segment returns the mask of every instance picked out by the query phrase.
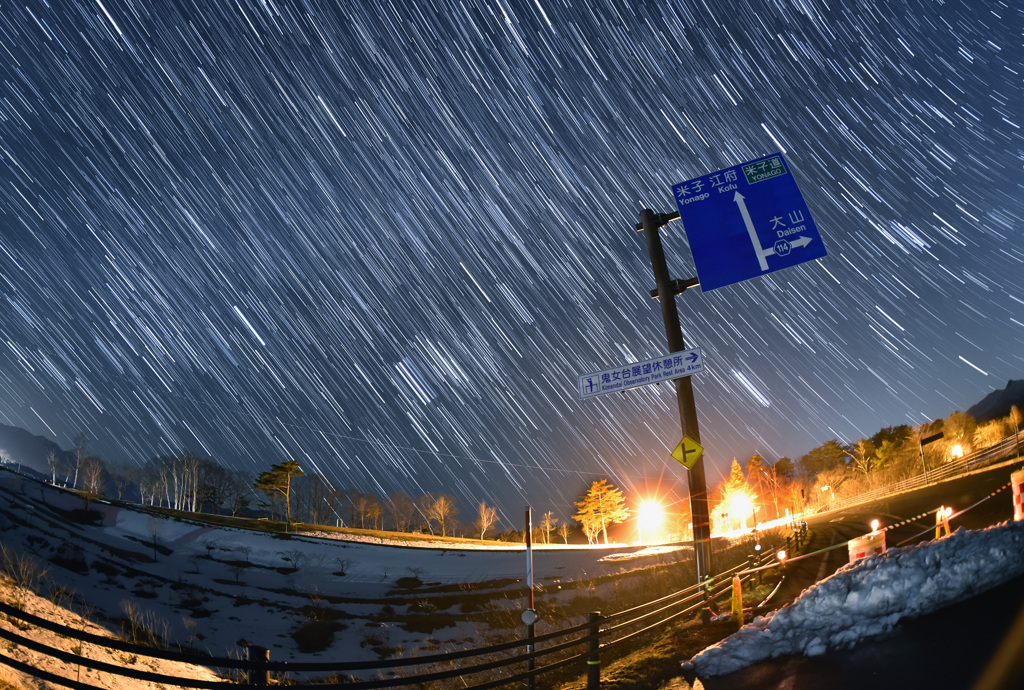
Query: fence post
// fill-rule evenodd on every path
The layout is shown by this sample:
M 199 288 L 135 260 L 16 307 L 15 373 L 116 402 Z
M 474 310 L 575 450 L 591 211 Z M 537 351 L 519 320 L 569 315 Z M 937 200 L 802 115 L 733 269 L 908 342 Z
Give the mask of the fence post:
M 587 641 L 587 649 L 588 653 L 587 660 L 587 690 L 599 690 L 600 686 L 600 681 L 599 630 L 601 620 L 601 616 L 600 612 L 589 612 L 587 619 L 588 628 Z
M 247 681 L 248 685 L 265 686 L 269 685 L 269 672 L 267 666 L 269 659 L 269 649 L 264 647 L 253 645 L 249 645 L 246 649 L 246 657 L 250 664 L 246 671 L 247 677 Z

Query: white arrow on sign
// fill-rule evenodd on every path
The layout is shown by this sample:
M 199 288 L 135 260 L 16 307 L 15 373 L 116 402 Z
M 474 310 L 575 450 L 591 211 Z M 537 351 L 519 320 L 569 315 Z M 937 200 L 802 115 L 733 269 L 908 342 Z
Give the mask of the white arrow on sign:
M 774 253 L 774 249 L 767 252 L 763 249 L 748 210 L 745 204 L 745 198 L 738 190 L 734 195 L 734 200 L 738 207 L 744 221 L 747 231 L 752 243 L 762 271 L 768 271 L 768 266 L 766 256 Z
M 734 200 L 739 209 L 762 271 L 766 271 L 769 269 L 766 258 L 775 254 L 783 255 L 788 254 L 791 248 L 804 248 L 813 240 L 809 237 L 801 236 L 792 241 L 780 239 L 774 247 L 764 248 L 761 244 L 751 217 L 745 203 L 745 198 L 738 190 L 734 195 Z

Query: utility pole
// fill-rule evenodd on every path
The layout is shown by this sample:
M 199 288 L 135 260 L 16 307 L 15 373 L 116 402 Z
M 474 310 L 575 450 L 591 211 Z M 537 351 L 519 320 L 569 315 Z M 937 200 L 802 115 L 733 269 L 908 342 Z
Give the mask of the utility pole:
M 697 278 L 686 280 L 672 280 L 669 274 L 660 237 L 660 228 L 681 215 L 677 212 L 670 214 L 657 214 L 648 208 L 641 211 L 641 223 L 635 228 L 645 234 L 657 286 L 650 296 L 659 298 L 670 352 L 686 350 L 674 296 L 700 284 Z M 711 572 L 710 528 L 708 499 L 703 458 L 699 457 L 689 471 L 688 482 L 693 529 L 697 584 L 702 586 Z M 700 435 L 690 375 L 675 380 L 677 399 L 683 436 L 688 436 L 699 444 Z M 708 622 L 710 613 L 705 605 L 701 616 Z

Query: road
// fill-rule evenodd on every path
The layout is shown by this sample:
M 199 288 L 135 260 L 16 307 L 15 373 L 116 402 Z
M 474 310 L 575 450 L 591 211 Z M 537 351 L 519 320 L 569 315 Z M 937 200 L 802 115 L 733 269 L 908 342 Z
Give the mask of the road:
M 816 690 L 825 686 L 831 690 L 892 690 L 921 687 L 952 689 L 973 688 L 1003 642 L 1012 648 L 1018 660 L 1016 670 L 996 684 L 984 686 L 988 690 L 1009 690 L 1024 686 L 1024 578 L 1018 578 L 967 601 L 899 625 L 895 631 L 876 639 L 865 641 L 849 651 L 830 652 L 815 658 L 795 657 L 768 660 L 723 677 L 701 680 L 704 690 L 764 690 L 770 688 L 793 690 Z M 806 552 L 811 553 L 867 533 L 874 518 L 886 529 L 887 547 L 918 542 L 934 537 L 935 511 L 941 504 L 955 508 L 950 528 L 980 529 L 1013 518 L 1012 501 L 1008 485 L 1010 472 L 1020 466 L 1018 461 L 905 494 L 808 518 L 811 540 Z M 787 598 L 848 563 L 848 551 L 844 545 L 789 565 Z
M 935 513 L 940 506 L 952 507 L 954 512 L 950 519 L 950 528 L 980 529 L 1014 518 L 1009 485 L 1010 473 L 1020 465 L 1016 462 L 1009 465 L 1003 464 L 921 489 L 832 512 L 806 518 L 812 539 L 805 552 L 811 553 L 830 546 L 844 544 L 851 539 L 868 534 L 872 520 L 879 520 L 881 529 L 885 529 L 886 547 L 892 547 L 920 542 L 934 537 Z M 848 562 L 848 551 L 844 546 L 790 565 L 793 581 L 788 591 L 794 597 L 804 588 L 829 575 Z

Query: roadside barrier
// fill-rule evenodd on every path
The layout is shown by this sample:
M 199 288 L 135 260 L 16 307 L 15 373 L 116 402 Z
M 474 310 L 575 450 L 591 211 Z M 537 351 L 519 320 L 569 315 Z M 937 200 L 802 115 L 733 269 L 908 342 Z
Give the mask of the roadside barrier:
M 276 675 L 308 678 L 312 673 L 332 679 L 359 672 L 373 672 L 376 678 L 360 680 L 354 678 L 336 682 L 309 682 L 318 689 L 356 690 L 368 688 L 404 687 L 456 678 L 463 680 L 459 687 L 490 688 L 522 683 L 560 669 L 575 668 L 588 679 L 588 688 L 599 688 L 601 662 L 611 651 L 652 630 L 700 612 L 711 601 L 730 593 L 735 573 L 748 580 L 750 567 L 759 563 L 756 557 L 705 582 L 607 617 L 591 611 L 585 623 L 554 632 L 480 648 L 381 661 L 349 662 L 298 662 L 271 660 L 267 648 L 249 645 L 245 658 L 216 657 L 196 652 L 170 651 L 134 644 L 61 625 L 0 602 L 0 611 L 19 631 L 0 629 L 0 638 L 10 644 L 0 646 L 0 663 L 48 683 L 77 690 L 94 690 L 101 687 L 67 678 L 10 657 L 14 644 L 43 656 L 55 658 L 75 666 L 125 678 L 158 683 L 168 686 L 210 690 L 267 687 Z M 32 627 L 48 630 L 96 648 L 115 650 L 124 654 L 192 664 L 210 668 L 226 676 L 237 675 L 237 680 L 212 681 L 170 676 L 98 660 L 94 649 L 92 655 L 53 648 L 19 633 Z M 481 681 L 475 685 L 461 684 L 474 675 Z M 411 669 L 410 675 L 397 675 L 404 669 Z M 496 669 L 501 669 L 499 680 L 493 678 Z M 765 553 L 763 560 L 773 558 Z
M 852 539 L 848 543 L 849 561 L 852 563 L 860 559 L 876 554 L 882 553 L 886 550 L 885 535 L 885 530 L 876 530 L 866 535 Z
M 1022 499 L 1021 486 L 1024 482 L 1024 470 L 1019 470 L 1011 474 L 1012 494 L 1014 513 L 1014 520 L 1017 521 L 1024 519 L 1024 499 Z
M 837 510 L 872 501 L 883 497 L 914 490 L 928 485 L 935 484 L 999 460 L 1004 460 L 1018 452 L 1018 441 L 1015 435 L 1006 438 L 993 446 L 976 451 L 956 461 L 948 462 L 922 474 L 913 476 L 898 482 L 850 497 L 831 501 L 816 509 L 818 513 Z

